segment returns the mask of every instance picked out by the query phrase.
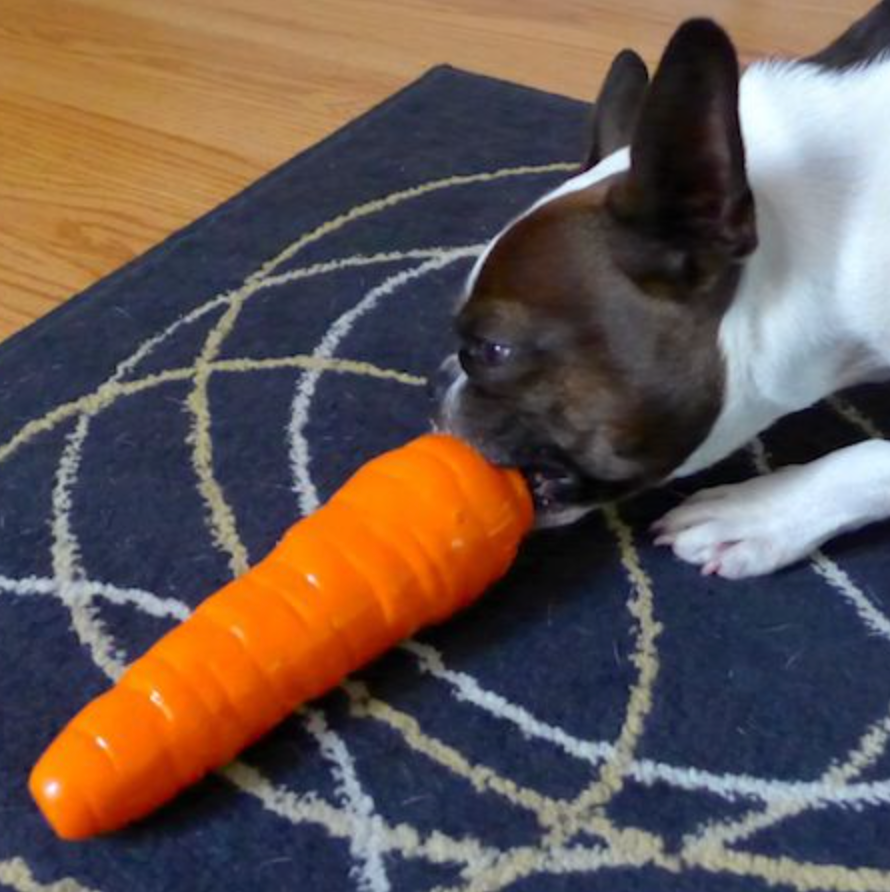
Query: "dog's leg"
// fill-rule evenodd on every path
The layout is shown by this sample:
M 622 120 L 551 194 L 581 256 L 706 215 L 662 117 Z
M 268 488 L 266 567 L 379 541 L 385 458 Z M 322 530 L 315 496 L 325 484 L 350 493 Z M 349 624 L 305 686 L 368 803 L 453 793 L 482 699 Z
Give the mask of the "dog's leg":
M 717 487 L 697 493 L 653 525 L 657 544 L 671 546 L 678 557 L 703 568 L 701 572 L 736 579 L 768 573 L 802 559 L 830 538 L 890 516 L 890 442 L 874 440 L 847 447 L 806 465 L 790 466 L 740 484 Z

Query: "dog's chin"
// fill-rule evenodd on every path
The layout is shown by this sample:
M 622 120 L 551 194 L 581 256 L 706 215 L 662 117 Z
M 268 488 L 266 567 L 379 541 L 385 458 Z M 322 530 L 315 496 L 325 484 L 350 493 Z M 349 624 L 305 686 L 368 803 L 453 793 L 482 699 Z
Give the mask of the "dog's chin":
M 595 503 L 590 505 L 552 506 L 544 508 L 538 507 L 536 510 L 534 528 L 538 530 L 555 529 L 572 525 L 583 518 L 598 507 Z

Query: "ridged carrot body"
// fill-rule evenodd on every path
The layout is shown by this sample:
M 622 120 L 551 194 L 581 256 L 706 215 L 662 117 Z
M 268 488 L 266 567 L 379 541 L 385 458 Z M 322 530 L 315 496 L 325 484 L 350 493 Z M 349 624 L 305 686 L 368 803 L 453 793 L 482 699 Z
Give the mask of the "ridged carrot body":
M 150 812 L 211 770 L 226 763 L 302 703 L 323 694 L 350 673 L 423 626 L 441 621 L 475 599 L 510 567 L 521 540 L 531 525 L 534 508 L 520 474 L 495 468 L 465 443 L 446 435 L 427 435 L 367 463 L 319 511 L 293 526 L 266 559 L 204 601 L 187 621 L 176 627 L 129 667 L 116 686 L 87 705 L 63 730 L 33 768 L 29 790 L 59 837 L 74 840 L 114 830 Z

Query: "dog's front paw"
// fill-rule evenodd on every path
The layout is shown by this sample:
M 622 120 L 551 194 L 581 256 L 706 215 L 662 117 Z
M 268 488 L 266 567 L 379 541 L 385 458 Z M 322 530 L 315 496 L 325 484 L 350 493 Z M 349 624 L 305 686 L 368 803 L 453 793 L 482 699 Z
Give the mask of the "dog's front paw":
M 814 550 L 826 537 L 821 518 L 815 515 L 811 495 L 811 469 L 806 466 L 786 468 L 769 475 L 743 483 L 704 490 L 696 494 L 653 525 L 657 544 L 670 546 L 679 558 L 700 566 L 704 575 L 716 574 L 728 579 L 737 579 L 769 573 L 803 558 Z

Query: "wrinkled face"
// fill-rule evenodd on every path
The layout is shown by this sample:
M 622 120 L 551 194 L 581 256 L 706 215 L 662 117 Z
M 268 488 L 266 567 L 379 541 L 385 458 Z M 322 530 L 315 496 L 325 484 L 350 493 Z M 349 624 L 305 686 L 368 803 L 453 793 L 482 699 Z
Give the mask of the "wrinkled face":
M 682 26 L 672 40 L 651 83 L 644 62 L 628 50 L 615 60 L 596 107 L 589 171 L 541 203 L 497 238 L 475 272 L 455 323 L 462 346 L 440 412 L 441 425 L 470 441 L 497 463 L 521 468 L 533 486 L 541 525 L 573 521 L 592 506 L 655 485 L 669 476 L 705 441 L 723 406 L 724 365 L 719 344 L 720 323 L 738 288 L 744 261 L 756 247 L 754 202 L 748 185 L 738 106 L 738 63 L 731 42 L 715 24 L 697 19 Z M 629 162 L 615 153 L 630 145 Z
M 632 493 L 663 480 L 704 440 L 720 411 L 723 388 L 723 365 L 717 340 L 719 323 L 739 276 L 733 274 L 716 277 L 706 301 L 679 301 L 660 277 L 665 263 L 683 264 L 683 256 L 667 257 L 659 246 L 622 223 L 609 208 L 608 196 L 617 179 L 613 178 L 545 204 L 501 236 L 487 257 L 455 322 L 461 342 L 460 369 L 441 408 L 445 426 L 474 444 L 497 463 L 520 467 L 532 484 L 542 524 L 571 521 L 593 505 Z

